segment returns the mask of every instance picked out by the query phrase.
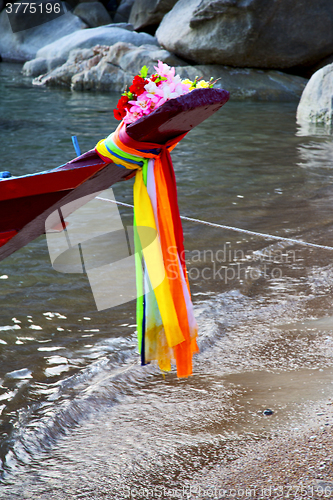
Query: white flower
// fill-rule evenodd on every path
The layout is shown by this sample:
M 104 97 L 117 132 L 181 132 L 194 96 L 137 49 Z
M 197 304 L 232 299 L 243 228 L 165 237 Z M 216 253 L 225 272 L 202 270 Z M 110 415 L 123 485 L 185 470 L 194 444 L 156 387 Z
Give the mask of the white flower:
M 149 83 L 145 85 L 145 89 L 148 93 L 153 95 L 157 93 L 158 89 L 157 85 L 153 81 L 149 81 Z

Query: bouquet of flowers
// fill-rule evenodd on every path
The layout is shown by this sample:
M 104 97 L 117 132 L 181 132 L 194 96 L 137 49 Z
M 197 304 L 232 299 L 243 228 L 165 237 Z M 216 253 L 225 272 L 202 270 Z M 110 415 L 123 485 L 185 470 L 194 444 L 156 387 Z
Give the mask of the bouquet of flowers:
M 192 82 L 188 79 L 181 80 L 180 76 L 175 74 L 175 68 L 169 66 L 161 61 L 158 61 L 158 67 L 155 66 L 156 73 L 148 77 L 148 69 L 145 65 L 141 70 L 140 74 L 135 76 L 129 90 L 124 92 L 118 102 L 117 107 L 114 111 L 114 117 L 118 120 L 122 120 L 127 124 L 132 123 L 142 117 L 149 114 L 167 101 L 188 93 L 196 88 L 208 88 L 212 87 L 216 81 L 212 79 L 208 82 L 197 77 Z

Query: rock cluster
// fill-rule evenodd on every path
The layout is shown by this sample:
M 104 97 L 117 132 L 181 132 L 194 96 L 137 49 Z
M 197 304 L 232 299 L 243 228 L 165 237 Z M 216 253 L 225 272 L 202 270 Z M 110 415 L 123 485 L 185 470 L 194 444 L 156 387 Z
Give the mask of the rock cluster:
M 176 72 L 183 78 L 189 78 L 193 80 L 197 77 L 209 80 L 211 76 L 220 80 L 214 85 L 218 88 L 225 88 L 230 91 L 233 99 L 272 100 L 296 100 L 301 94 L 307 81 L 303 78 L 294 76 L 271 70 L 267 71 L 254 69 L 234 68 L 217 65 L 204 65 L 190 66 L 173 54 L 154 45 L 142 45 L 137 47 L 130 43 L 118 42 L 112 46 L 98 45 L 92 48 L 75 49 L 70 52 L 66 61 L 56 58 L 45 59 L 40 57 L 25 63 L 23 70 L 24 75 L 37 77 L 32 81 L 36 85 L 61 86 L 76 90 L 121 91 L 130 85 L 135 74 L 139 73 L 142 66 L 147 65 L 152 70 L 159 60 L 176 67 Z M 58 65 L 60 61 L 64 63 L 60 66 Z
M 64 85 L 73 89 L 118 90 L 130 81 L 141 65 L 154 65 L 157 57 L 166 62 L 173 60 L 181 75 L 221 77 L 220 84 L 231 91 L 231 98 L 272 99 L 298 99 L 307 81 L 300 77 L 311 73 L 333 60 L 333 2 L 329 0 L 302 0 L 302 2 L 254 0 L 69 0 L 61 5 L 73 10 L 51 21 L 21 32 L 13 33 L 5 9 L 0 14 L 0 55 L 3 60 L 28 61 L 23 68 L 24 74 L 36 77 L 39 84 L 52 85 Z M 280 73 L 288 69 L 288 74 Z

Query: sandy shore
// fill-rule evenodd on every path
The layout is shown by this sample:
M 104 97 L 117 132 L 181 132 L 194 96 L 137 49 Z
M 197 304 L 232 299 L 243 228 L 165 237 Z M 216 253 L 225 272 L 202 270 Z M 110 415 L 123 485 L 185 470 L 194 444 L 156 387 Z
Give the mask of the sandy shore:
M 253 498 L 258 499 L 312 499 L 333 498 L 333 401 L 325 401 L 311 408 L 302 424 L 295 430 L 287 426 L 277 435 L 270 439 L 247 445 L 242 450 L 242 457 L 228 464 L 209 471 L 196 478 L 196 483 L 192 485 L 191 498 L 214 500 L 218 498 L 231 499 Z

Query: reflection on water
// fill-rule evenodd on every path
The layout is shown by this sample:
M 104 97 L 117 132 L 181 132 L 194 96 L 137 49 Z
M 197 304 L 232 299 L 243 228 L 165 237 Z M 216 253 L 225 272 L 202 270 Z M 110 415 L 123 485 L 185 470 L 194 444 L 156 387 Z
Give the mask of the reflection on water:
M 332 136 L 332 123 L 325 123 L 319 122 L 317 123 L 298 118 L 297 121 L 298 126 L 297 135 L 302 137 L 312 136 L 316 136 L 320 137 L 325 136 Z
M 184 221 L 186 257 L 200 335 L 200 353 L 195 357 L 193 378 L 178 381 L 174 372 L 163 377 L 153 366 L 140 367 L 135 335 L 135 302 L 97 312 L 86 274 L 60 274 L 51 267 L 45 236 L 38 239 L 0 263 L 0 424 L 4 498 L 26 498 L 52 499 L 77 498 L 124 498 L 120 488 L 149 484 L 177 485 L 190 480 L 195 471 L 238 457 L 244 441 L 264 439 L 308 405 L 330 395 L 332 375 L 333 318 L 332 295 L 333 273 L 331 252 L 262 239 Z M 329 135 L 301 135 L 295 123 L 296 103 L 235 103 L 231 101 L 214 117 L 191 132 L 173 152 L 181 214 L 238 227 L 333 246 L 333 191 L 332 142 Z M 78 93 L 30 87 L 30 83 L 20 78 L 16 65 L 0 64 L 1 124 L 1 157 L 6 169 L 17 175 L 53 168 L 74 157 L 70 137 L 77 134 L 82 151 L 89 150 L 116 126 L 111 111 L 119 95 Z M 133 180 L 114 187 L 115 198 L 131 204 Z M 120 214 L 125 225 L 133 223 L 130 210 L 120 207 Z M 275 411 L 271 417 L 262 416 L 266 407 Z

